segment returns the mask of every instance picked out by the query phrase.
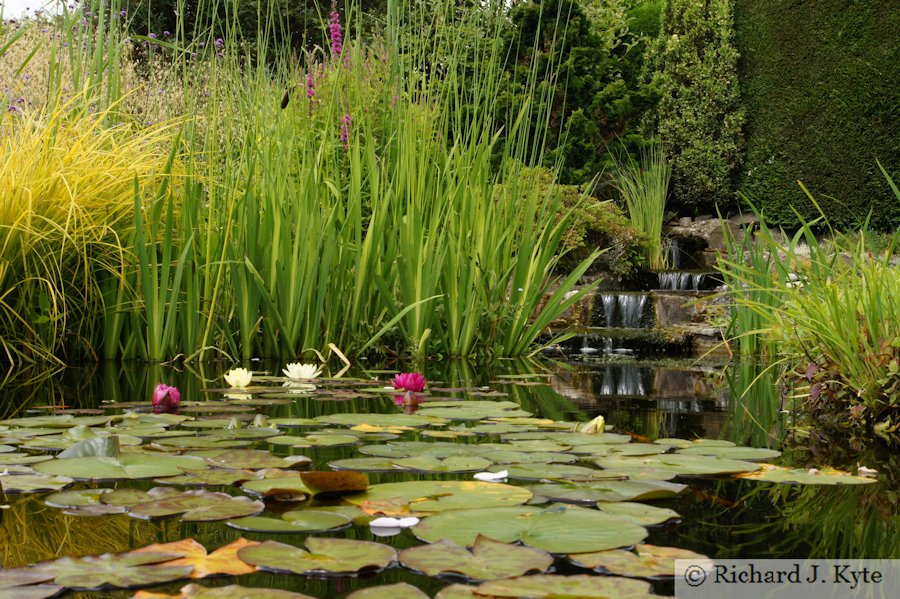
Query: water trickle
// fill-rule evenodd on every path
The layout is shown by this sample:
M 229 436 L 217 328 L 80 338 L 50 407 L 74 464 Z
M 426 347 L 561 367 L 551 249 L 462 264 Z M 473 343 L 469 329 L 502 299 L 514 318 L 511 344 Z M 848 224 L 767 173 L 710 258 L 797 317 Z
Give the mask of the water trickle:
M 641 328 L 645 308 L 647 304 L 648 294 L 644 293 L 601 293 L 600 296 L 605 317 L 605 326 L 616 328 Z
M 706 276 L 704 273 L 699 273 L 683 271 L 672 271 L 668 272 L 663 272 L 659 273 L 659 288 L 663 290 L 683 291 L 688 290 L 698 291 Z
M 677 239 L 667 238 L 664 242 L 664 249 L 666 256 L 666 260 L 669 267 L 676 270 L 681 268 L 681 250 Z

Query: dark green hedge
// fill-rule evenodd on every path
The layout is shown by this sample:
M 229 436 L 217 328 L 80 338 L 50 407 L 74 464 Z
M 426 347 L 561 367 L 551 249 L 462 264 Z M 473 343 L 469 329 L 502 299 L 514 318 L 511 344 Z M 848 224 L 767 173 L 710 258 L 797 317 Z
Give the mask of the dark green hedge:
M 747 155 L 738 187 L 763 209 L 768 221 L 789 226 L 797 221 L 792 206 L 807 218 L 818 214 L 796 182 L 799 178 L 807 186 L 833 224 L 842 227 L 855 227 L 872 210 L 872 225 L 885 231 L 900 227 L 900 206 L 877 166 L 876 158 L 896 180 L 900 180 L 900 147 L 898 141 L 900 70 L 900 11 L 896 2 L 863 0 L 735 0 L 735 18 L 742 97 L 747 114 L 746 131 Z

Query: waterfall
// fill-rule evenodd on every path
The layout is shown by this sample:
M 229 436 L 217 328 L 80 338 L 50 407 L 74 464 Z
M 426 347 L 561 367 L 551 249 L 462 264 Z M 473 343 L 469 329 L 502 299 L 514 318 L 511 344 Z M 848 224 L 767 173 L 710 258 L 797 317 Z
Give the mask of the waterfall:
M 677 269 L 681 268 L 681 252 L 678 241 L 677 239 L 667 238 L 664 243 L 664 249 L 668 266 L 673 269 Z
M 663 290 L 681 291 L 686 290 L 691 290 L 698 291 L 706 276 L 705 273 L 699 273 L 684 271 L 671 271 L 669 272 L 663 272 L 659 273 L 659 288 Z
M 614 328 L 640 328 L 647 301 L 648 295 L 644 293 L 601 293 L 600 295 L 604 311 L 606 326 Z

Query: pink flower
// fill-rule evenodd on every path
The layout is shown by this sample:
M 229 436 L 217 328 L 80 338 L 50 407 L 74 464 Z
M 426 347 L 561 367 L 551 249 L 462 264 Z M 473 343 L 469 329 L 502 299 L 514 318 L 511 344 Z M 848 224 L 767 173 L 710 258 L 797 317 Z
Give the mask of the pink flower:
M 333 1 L 331 6 L 332 10 L 329 16 L 329 28 L 331 47 L 332 56 L 339 56 L 342 51 L 342 30 L 340 20 L 340 14 L 337 10 L 336 2 Z
M 426 384 L 426 379 L 422 374 L 415 372 L 413 373 L 402 373 L 395 376 L 391 382 L 394 388 L 399 390 L 410 391 L 416 393 L 421 392 L 424 388 Z
M 162 409 L 162 410 L 179 408 L 180 402 L 180 392 L 176 387 L 166 385 L 161 383 L 156 386 L 152 400 L 152 404 L 155 409 Z

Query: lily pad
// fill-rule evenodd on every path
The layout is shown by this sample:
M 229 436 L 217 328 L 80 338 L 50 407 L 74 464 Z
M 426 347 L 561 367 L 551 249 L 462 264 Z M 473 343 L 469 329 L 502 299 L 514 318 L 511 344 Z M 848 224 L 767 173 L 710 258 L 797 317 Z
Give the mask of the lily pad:
M 510 543 L 520 541 L 526 545 L 553 553 L 588 552 L 634 545 L 647 536 L 646 529 L 632 522 L 591 509 L 556 504 L 544 509 L 533 506 L 523 506 L 514 508 L 464 509 L 443 512 L 429 517 L 411 529 L 417 538 L 430 543 L 446 539 L 461 545 L 471 546 L 480 534 L 502 542 Z
M 521 409 L 515 402 L 479 402 L 469 401 L 467 402 L 455 402 L 459 405 L 451 407 L 431 407 L 434 403 L 428 402 L 418 411 L 420 415 L 451 420 L 480 420 L 498 417 L 531 417 L 532 413 Z M 509 407 L 499 404 L 511 404 L 516 407 Z M 477 404 L 492 404 L 494 405 L 470 405 Z
M 378 543 L 345 539 L 309 537 L 305 540 L 306 551 L 300 548 L 273 541 L 267 541 L 257 546 L 244 548 L 238 552 L 238 557 L 245 562 L 254 565 L 260 570 L 301 574 L 325 573 L 330 574 L 352 574 L 362 570 L 383 569 L 392 564 L 396 556 L 394 548 Z
M 95 489 L 82 489 L 63 491 L 51 494 L 44 498 L 44 503 L 50 507 L 63 508 L 77 508 L 92 505 L 96 505 L 100 503 L 100 496 L 113 491 L 113 489 L 105 488 L 99 488 Z
M 634 551 L 614 550 L 570 555 L 569 559 L 575 565 L 615 575 L 638 578 L 660 579 L 683 575 L 683 571 L 676 572 L 676 560 L 690 560 L 691 564 L 712 570 L 713 566 L 712 561 L 706 556 L 685 549 L 638 544 Z
M 393 471 L 397 470 L 394 465 L 393 461 L 389 458 L 377 457 L 364 457 L 362 458 L 351 458 L 334 460 L 328 463 L 329 467 L 338 470 L 352 470 L 364 472 L 376 472 Z
M 597 507 L 600 511 L 630 519 L 639 524 L 645 526 L 652 526 L 680 519 L 680 514 L 673 510 L 645 504 L 637 502 L 606 502 L 602 501 L 597 503 Z
M 230 469 L 208 469 L 197 471 L 187 471 L 184 475 L 158 479 L 154 481 L 160 484 L 191 486 L 228 486 L 254 478 L 254 473 L 248 470 Z
M 287 495 L 297 499 L 303 498 L 313 494 L 300 477 L 300 471 L 274 469 L 259 470 L 255 479 L 244 481 L 240 487 L 251 494 L 265 496 L 282 496 Z
M 63 587 L 51 584 L 36 584 L 51 581 L 53 577 L 52 574 L 32 568 L 20 568 L 16 569 L 0 569 L 0 597 L 20 599 L 43 599 L 55 596 L 62 592 Z
M 299 510 L 284 513 L 281 519 L 261 517 L 257 516 L 227 521 L 228 526 L 242 530 L 258 532 L 283 533 L 311 533 L 332 531 L 348 527 L 353 523 L 351 518 L 339 513 L 314 510 Z
M 549 452 L 530 452 L 508 451 L 492 451 L 485 455 L 490 458 L 495 464 L 544 464 L 559 463 L 563 464 L 576 462 L 578 457 L 569 453 Z
M 97 480 L 142 479 L 181 475 L 185 472 L 176 461 L 170 460 L 168 456 L 155 456 L 144 454 L 133 454 L 121 453 L 119 458 L 105 457 L 88 457 L 64 459 L 56 459 L 34 465 L 35 470 L 44 474 L 69 476 L 77 480 Z M 202 462 L 195 467 L 199 469 L 203 467 Z
M 404 458 L 393 461 L 394 465 L 400 468 L 408 470 L 428 472 L 476 472 L 481 471 L 492 465 L 492 461 L 487 459 L 475 456 L 453 456 L 441 459 L 426 455 L 426 456 Z
M 348 595 L 345 599 L 430 599 L 428 595 L 408 583 L 403 582 L 395 584 L 383 585 L 360 589 Z
M 479 535 L 470 550 L 451 541 L 441 540 L 432 544 L 405 549 L 398 554 L 398 560 L 403 566 L 430 576 L 445 574 L 459 575 L 475 581 L 505 578 L 538 572 L 546 572 L 553 563 L 554 559 L 551 555 L 544 551 L 527 547 L 507 544 Z
M 737 446 L 711 446 L 708 444 L 696 444 L 689 447 L 679 449 L 677 453 L 685 455 L 705 455 L 737 460 L 758 461 L 772 459 L 781 455 L 780 451 L 764 448 L 760 448 Z
M 513 464 L 501 466 L 493 466 L 488 470 L 492 471 L 507 470 L 509 478 L 525 480 L 542 480 L 546 479 L 553 480 L 593 481 L 612 480 L 620 480 L 626 478 L 622 474 L 612 470 L 603 470 L 568 464 Z
M 232 519 L 259 514 L 265 507 L 262 502 L 252 500 L 245 496 L 232 496 L 225 493 L 216 493 L 203 490 L 193 490 L 184 492 L 178 495 L 135 505 L 129 511 L 130 516 L 142 519 L 156 519 L 179 515 L 182 521 L 211 521 Z
M 138 591 L 132 599 L 316 599 L 308 595 L 279 589 L 245 587 L 237 585 L 230 585 L 218 587 L 206 587 L 191 583 L 181 588 L 179 595 L 172 595 L 147 591 Z
M 700 455 L 661 454 L 657 455 L 635 457 L 621 456 L 608 456 L 597 459 L 595 463 L 603 468 L 615 470 L 620 468 L 626 470 L 637 470 L 643 467 L 672 472 L 680 476 L 713 476 L 726 475 L 759 470 L 759 465 L 755 463 Z
M 525 487 L 535 495 L 558 501 L 592 505 L 599 501 L 614 502 L 644 500 L 663 499 L 675 497 L 686 489 L 686 485 L 661 481 L 619 480 L 574 484 L 548 484 L 532 485 Z
M 37 455 L 33 455 L 25 453 L 13 452 L 15 453 L 10 453 L 0 454 L 0 468 L 10 465 L 18 465 L 33 464 L 53 460 L 53 456 Z
M 348 426 L 354 426 L 364 424 L 383 427 L 402 426 L 416 427 L 445 425 L 447 421 L 441 418 L 415 414 L 410 415 L 400 414 L 385 414 L 371 413 L 367 414 L 357 413 L 340 413 L 317 417 L 316 421 L 321 423 Z
M 278 445 L 284 445 L 301 448 L 312 447 L 327 447 L 353 445 L 359 443 L 359 438 L 353 435 L 339 434 L 320 434 L 313 433 L 305 436 L 283 436 L 270 439 L 267 442 Z
M 180 495 L 183 491 L 177 489 L 172 487 L 155 487 L 149 490 L 127 487 L 123 487 L 103 494 L 99 497 L 100 502 L 109 505 L 129 507 L 140 504 Z
M 87 416 L 79 417 L 67 414 L 65 415 L 58 415 L 25 417 L 8 419 L 0 422 L 1 423 L 18 427 L 33 428 L 68 428 L 80 425 L 89 427 L 94 426 L 101 426 L 106 424 L 112 420 L 113 416 Z
M 735 478 L 768 482 L 807 485 L 875 484 L 877 479 L 856 476 L 849 473 L 830 468 L 825 468 L 818 470 L 793 469 L 769 464 L 762 464 L 759 471 L 739 474 Z
M 206 459 L 210 464 L 223 468 L 254 470 L 269 468 L 297 468 L 302 467 L 312 462 L 307 458 L 300 460 L 291 460 L 279 457 L 265 451 L 252 449 L 239 449 L 227 451 Z
M 306 471 L 300 473 L 300 478 L 313 495 L 324 493 L 343 493 L 365 491 L 369 486 L 368 476 L 358 472 L 348 471 L 328 472 Z
M 255 569 L 237 558 L 237 552 L 242 548 L 258 545 L 258 542 L 240 538 L 208 554 L 205 547 L 194 539 L 186 539 L 164 544 L 153 544 L 133 551 L 132 553 L 154 552 L 173 553 L 180 553 L 183 557 L 165 563 L 165 566 L 190 566 L 194 569 L 189 576 L 196 579 L 219 575 L 241 575 L 255 572 Z
M 189 566 L 167 566 L 160 563 L 181 557 L 178 553 L 147 552 L 140 553 L 107 554 L 77 558 L 65 557 L 49 562 L 44 562 L 33 567 L 37 570 L 52 574 L 55 584 L 75 590 L 97 590 L 107 588 L 129 588 L 164 583 L 188 576 L 193 568 Z
M 0 491 L 11 494 L 43 492 L 52 491 L 58 491 L 68 486 L 74 482 L 72 478 L 61 476 L 53 476 L 37 474 L 32 475 L 26 474 L 24 475 L 4 475 L 0 476 Z
M 215 436 L 179 436 L 168 438 L 158 439 L 154 441 L 153 445 L 158 447 L 182 450 L 195 449 L 224 449 L 249 446 L 253 441 L 237 439 L 227 439 Z
M 367 492 L 348 496 L 344 499 L 355 505 L 360 505 L 365 502 L 378 501 L 390 499 L 400 499 L 416 512 L 439 512 L 464 508 L 488 508 L 523 504 L 533 496 L 528 490 L 506 484 L 475 481 L 410 481 L 406 482 L 380 484 L 371 486 Z
M 561 575 L 532 575 L 523 577 L 484 582 L 476 588 L 476 596 L 487 596 L 500 598 L 525 597 L 532 599 L 553 599 L 567 597 L 576 597 L 580 599 L 607 599 L 613 596 L 617 599 L 644 599 L 659 598 L 653 592 L 649 583 L 628 578 L 616 577 L 601 577 L 586 575 L 565 576 Z
M 305 418 L 273 418 L 268 420 L 269 423 L 275 425 L 280 428 L 285 427 L 316 427 L 321 426 L 321 422 L 313 419 Z

